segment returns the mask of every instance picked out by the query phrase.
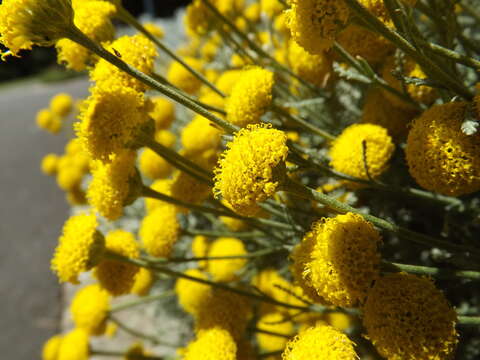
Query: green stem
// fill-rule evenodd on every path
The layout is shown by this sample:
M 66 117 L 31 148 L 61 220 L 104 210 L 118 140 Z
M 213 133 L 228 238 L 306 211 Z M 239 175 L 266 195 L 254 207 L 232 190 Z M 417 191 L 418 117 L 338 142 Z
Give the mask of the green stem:
M 121 329 L 127 333 L 135 337 L 137 337 L 148 341 L 156 345 L 161 345 L 159 344 L 165 345 L 156 337 L 151 335 L 145 334 L 135 329 L 133 329 L 129 327 L 111 315 L 110 316 L 109 314 L 108 319 L 114 323 Z
M 156 37 L 151 34 L 142 24 L 138 22 L 136 18 L 129 13 L 122 5 L 117 6 L 117 15 L 119 19 L 132 26 L 147 37 L 149 39 L 156 44 L 158 48 L 159 48 L 172 58 L 179 63 L 193 75 L 207 86 L 212 90 L 222 97 L 225 97 L 225 94 L 221 91 L 204 76 L 189 65 L 182 59 L 176 55 L 174 51 L 164 44 Z
M 169 291 L 159 294 L 150 295 L 141 297 L 140 298 L 118 304 L 116 304 L 112 305 L 109 312 L 113 313 L 134 307 L 140 305 L 142 305 L 146 303 L 152 302 L 169 297 L 174 295 L 174 291 Z
M 253 327 L 253 328 L 248 329 L 253 332 L 265 334 L 270 335 L 277 337 L 280 337 L 288 339 L 294 336 L 293 334 L 291 335 L 283 334 L 266 330 L 261 329 L 257 327 Z
M 480 316 L 458 316 L 458 324 L 465 325 L 469 325 L 480 326 Z
M 246 239 L 258 237 L 264 234 L 258 231 L 246 232 L 237 232 L 215 231 L 204 230 L 192 229 L 186 229 L 182 230 L 183 234 L 193 236 L 200 235 L 213 238 L 220 237 L 235 237 L 241 239 Z
M 382 264 L 384 270 L 391 272 L 405 271 L 405 272 L 413 274 L 433 276 L 439 278 L 462 278 L 474 280 L 480 280 L 480 272 L 476 271 L 445 269 L 433 267 L 420 266 L 414 265 L 394 263 L 383 261 Z
M 94 53 L 143 83 L 167 96 L 195 112 L 205 117 L 224 129 L 227 133 L 232 133 L 238 130 L 239 128 L 218 117 L 183 95 L 176 90 L 172 89 L 149 76 L 139 71 L 133 67 L 127 64 L 122 60 L 106 50 L 101 46 L 97 44 L 86 36 L 79 29 L 75 28 L 65 35 L 69 39 L 83 46 Z

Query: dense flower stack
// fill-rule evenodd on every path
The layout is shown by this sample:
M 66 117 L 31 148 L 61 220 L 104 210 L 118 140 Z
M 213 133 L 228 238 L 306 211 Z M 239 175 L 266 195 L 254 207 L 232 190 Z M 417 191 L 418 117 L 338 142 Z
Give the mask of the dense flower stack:
M 4 0 L 0 7 L 0 41 L 8 50 L 1 57 L 17 56 L 34 46 L 56 46 L 59 64 L 87 73 L 91 82 L 90 95 L 76 104 L 67 94 L 59 94 L 37 115 L 37 126 L 55 134 L 72 127 L 70 114 L 76 111 L 72 138 L 61 155 L 47 154 L 40 165 L 45 174 L 55 176 L 72 206 L 85 205 L 66 221 L 50 266 L 61 282 L 80 283 L 88 271 L 96 282 L 80 287 L 69 308 L 76 328 L 46 341 L 42 360 L 84 360 L 99 353 L 126 359 L 242 360 L 263 358 L 273 360 L 360 359 L 429 360 L 480 358 L 480 296 L 475 281 L 480 280 L 480 247 L 478 241 L 480 210 L 480 168 L 479 23 L 480 13 L 471 0 L 192 0 L 184 15 L 186 40 L 173 50 L 163 42 L 164 31 L 152 24 L 141 24 L 122 7 L 120 0 Z M 177 319 L 192 324 L 191 333 L 167 355 L 148 350 L 156 340 L 122 323 L 119 328 L 138 336 L 140 343 L 108 352 L 91 344 L 91 337 L 105 335 L 115 310 L 162 300 L 171 292 L 170 303 L 184 314 Z M 138 33 L 119 37 L 115 35 L 114 20 L 129 24 Z M 129 231 L 122 227 L 123 219 L 138 217 L 138 225 Z

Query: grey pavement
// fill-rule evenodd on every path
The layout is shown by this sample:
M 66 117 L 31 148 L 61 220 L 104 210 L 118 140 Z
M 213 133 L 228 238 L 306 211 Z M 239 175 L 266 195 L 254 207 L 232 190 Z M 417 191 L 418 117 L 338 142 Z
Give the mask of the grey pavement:
M 60 286 L 49 268 L 50 259 L 63 223 L 68 216 L 69 209 L 62 191 L 56 186 L 55 179 L 42 174 L 40 170 L 40 162 L 44 154 L 51 152 L 62 153 L 66 140 L 65 136 L 53 136 L 38 129 L 35 124 L 35 115 L 37 110 L 47 105 L 51 96 L 59 92 L 66 92 L 76 96 L 83 96 L 87 93 L 88 85 L 84 79 L 77 79 L 53 84 L 43 84 L 39 82 L 31 82 L 0 88 L 0 327 L 2 331 L 0 338 L 0 358 L 15 360 L 40 359 L 42 343 L 57 331 L 61 314 L 60 293 Z

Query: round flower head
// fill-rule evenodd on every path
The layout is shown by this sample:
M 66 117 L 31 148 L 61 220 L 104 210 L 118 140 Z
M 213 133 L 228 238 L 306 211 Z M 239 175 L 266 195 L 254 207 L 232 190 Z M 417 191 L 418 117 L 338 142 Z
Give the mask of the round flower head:
M 133 294 L 140 296 L 145 296 L 149 293 L 151 288 L 154 284 L 155 278 L 151 271 L 144 268 L 140 268 L 138 272 L 136 273 L 133 285 L 130 292 Z
M 189 94 L 195 94 L 200 88 L 203 83 L 181 64 L 175 61 L 173 61 L 170 66 L 167 73 L 167 79 L 170 83 Z M 188 57 L 183 59 L 189 66 L 198 72 L 202 72 L 202 61 L 192 57 Z
M 257 323 L 256 328 L 267 332 L 271 332 L 284 335 L 284 337 L 261 332 L 257 332 L 256 336 L 259 346 L 266 352 L 270 352 L 282 350 L 284 349 L 288 339 L 287 337 L 293 334 L 294 329 L 293 324 L 290 320 L 286 319 L 284 315 L 278 312 L 273 312 L 260 317 Z
M 295 360 L 299 359 L 318 360 L 355 360 L 359 359 L 354 350 L 354 343 L 344 334 L 330 326 L 326 325 L 320 325 L 306 329 L 301 332 L 293 339 L 289 341 L 282 355 L 282 360 Z
M 178 300 L 178 301 L 182 308 L 188 313 L 195 316 L 200 312 L 206 299 L 210 296 L 211 286 L 184 278 L 180 278 L 176 281 L 175 290 Z M 189 269 L 184 272 L 185 275 L 204 280 L 208 279 L 207 275 L 203 272 L 197 269 Z
M 418 118 L 414 120 L 407 140 L 406 157 L 410 173 L 415 179 L 419 185 L 428 190 L 451 196 L 458 196 L 475 192 L 480 190 L 480 160 L 478 156 L 480 149 L 480 134 L 467 135 L 462 132 L 461 127 L 468 104 L 463 102 L 455 102 L 439 105 L 435 105 L 426 111 Z
M 287 25 L 290 29 L 291 34 L 293 39 L 308 52 L 312 54 L 321 54 L 332 46 L 338 33 L 345 27 L 349 19 L 349 9 L 343 0 L 291 0 L 291 9 L 287 11 Z
M 371 124 L 353 124 L 346 128 L 337 138 L 333 143 L 329 153 L 331 159 L 330 164 L 335 170 L 350 176 L 361 179 L 378 178 L 387 168 L 395 147 L 391 138 L 388 134 L 386 129 L 380 126 Z
M 85 151 L 94 159 L 98 159 L 109 163 L 111 155 L 127 147 L 135 147 L 136 138 L 141 127 L 146 124 L 148 119 L 147 115 L 148 107 L 142 94 L 133 89 L 116 85 L 105 87 L 95 87 L 91 95 L 83 105 L 79 116 L 80 122 L 75 124 L 75 129 L 78 136 L 82 141 Z
M 155 209 L 144 218 L 140 226 L 139 235 L 146 252 L 151 255 L 157 257 L 168 257 L 172 250 L 173 246 L 180 236 L 180 225 L 177 218 L 177 210 L 175 206 L 170 204 L 165 204 Z
M 150 112 L 149 111 L 149 115 L 155 122 L 156 130 L 160 130 L 167 129 L 171 126 L 172 123 L 175 118 L 175 107 L 173 103 L 169 100 L 163 97 L 154 97 L 150 99 L 152 103 L 152 108 Z
M 260 4 L 261 12 L 267 15 L 272 18 L 278 15 L 284 10 L 284 6 L 281 1 L 277 0 L 260 0 Z
M 217 149 L 220 145 L 222 131 L 219 129 L 206 118 L 200 115 L 196 115 L 190 123 L 181 130 L 181 143 L 186 152 L 194 154 L 202 152 L 211 149 Z
M 179 200 L 187 203 L 196 204 L 201 203 L 209 197 L 211 189 L 209 185 L 193 177 L 187 173 L 182 171 L 178 171 L 175 175 L 172 180 L 171 187 L 171 196 Z M 180 210 L 184 213 L 188 212 L 190 210 L 187 208 L 181 208 Z
M 243 127 L 249 124 L 260 123 L 260 118 L 266 111 L 272 101 L 272 92 L 274 81 L 274 76 L 272 72 L 258 67 L 253 67 L 243 71 L 233 88 L 231 93 L 227 100 L 225 109 L 227 113 L 227 120 L 231 123 L 238 126 Z
M 163 38 L 165 34 L 164 29 L 160 26 L 157 24 L 151 22 L 143 24 L 144 28 L 152 35 L 158 38 Z
M 436 288 L 431 280 L 413 275 L 402 273 L 388 275 L 377 280 L 369 294 L 363 310 L 363 323 L 367 331 L 367 335 L 381 356 L 393 360 L 431 360 L 452 359 L 458 340 L 458 335 L 455 329 L 455 324 L 457 317 L 455 310 L 451 307 L 441 291 Z
M 226 330 L 219 327 L 215 327 L 213 328 L 204 330 L 198 334 L 196 339 L 189 344 L 184 351 L 183 360 L 237 360 L 237 346 L 231 334 Z
M 95 269 L 95 276 L 99 281 L 101 286 L 109 292 L 112 296 L 117 296 L 129 293 L 134 283 L 136 275 L 139 269 L 137 266 L 109 259 L 104 259 L 99 263 Z M 123 230 L 119 229 L 109 232 L 105 237 L 106 249 L 107 251 L 133 259 L 138 258 L 140 254 L 139 250 L 139 246 L 133 234 Z
M 379 275 L 380 256 L 378 247 L 381 242 L 381 237 L 375 228 L 361 216 L 353 213 L 349 213 L 331 218 L 324 218 L 314 223 L 310 232 L 305 235 L 301 243 L 296 247 L 292 257 L 294 262 L 294 274 L 297 281 L 306 291 L 312 289 L 322 298 L 335 306 L 352 307 L 363 303 L 371 284 Z
M 192 252 L 194 257 L 205 257 L 208 255 L 208 251 L 210 247 L 210 241 L 206 236 L 200 235 L 198 235 L 193 238 L 191 245 L 191 250 Z M 203 260 L 198 262 L 198 266 L 202 269 L 206 268 L 208 262 Z
M 69 218 L 66 222 L 63 228 L 63 232 L 59 239 L 59 243 L 55 251 L 51 264 L 51 268 L 58 276 L 61 282 L 69 281 L 75 284 L 78 283 L 78 275 L 82 272 L 88 271 L 96 265 L 102 257 L 105 249 L 105 241 L 103 236 L 97 229 L 98 224 L 95 215 L 80 214 Z
M 70 0 L 4 0 L 0 6 L 0 42 L 10 50 L 10 54 L 16 56 L 20 50 L 30 50 L 33 45 L 46 46 L 51 46 L 58 40 L 64 37 L 73 27 L 73 19 L 74 15 Z
M 120 56 L 122 60 L 136 69 L 150 76 L 153 71 L 155 59 L 158 55 L 155 45 L 147 38 L 144 35 L 138 34 L 131 36 L 123 36 L 117 39 L 107 46 L 107 50 Z M 97 86 L 110 86 L 113 84 L 122 87 L 128 87 L 138 91 L 143 92 L 147 90 L 147 86 L 143 83 L 121 70 L 104 59 L 100 59 L 91 72 L 91 79 L 97 82 Z
M 257 203 L 264 201 L 273 195 L 285 175 L 283 169 L 288 151 L 286 144 L 287 138 L 283 132 L 269 127 L 256 125 L 241 129 L 235 136 L 232 142 L 227 144 L 227 149 L 223 154 L 215 171 L 215 179 L 214 192 L 216 196 L 222 196 L 232 207 L 237 213 L 247 216 L 254 216 L 259 210 Z
M 76 327 L 84 330 L 93 335 L 100 335 L 104 333 L 106 326 L 107 315 L 110 308 L 110 298 L 108 292 L 106 291 L 97 284 L 93 284 L 80 289 L 75 295 L 72 301 L 70 308 L 72 319 Z
M 87 331 L 83 329 L 77 328 L 64 335 L 61 342 L 56 360 L 89 360 L 89 335 Z
M 233 259 L 217 260 L 208 261 L 208 266 L 207 264 L 208 271 L 211 275 L 214 281 L 225 282 L 232 281 L 237 278 L 237 272 L 243 268 L 247 262 L 247 259 L 243 258 L 237 258 Z M 207 255 L 210 257 L 239 256 L 246 255 L 247 253 L 242 241 L 235 238 L 221 237 L 212 242 Z
M 68 94 L 64 93 L 60 93 L 56 95 L 50 100 L 50 110 L 57 115 L 61 117 L 65 117 L 69 115 L 73 108 L 73 101 L 72 97 Z
M 171 187 L 172 179 L 160 179 L 153 182 L 150 188 L 155 191 L 166 195 L 171 196 Z M 150 198 L 145 198 L 145 203 L 146 213 L 149 214 L 153 212 L 157 208 L 162 206 L 167 203 L 158 199 Z
M 110 220 L 117 220 L 123 213 L 123 207 L 133 202 L 138 196 L 141 189 L 141 181 L 135 167 L 136 152 L 126 150 L 116 155 L 111 157 L 112 162 L 105 164 L 100 161 L 95 161 L 93 165 L 92 174 L 92 178 L 87 191 L 87 195 L 89 202 L 101 215 Z
M 60 335 L 56 335 L 47 340 L 44 345 L 42 351 L 42 360 L 57 360 L 59 348 L 62 340 L 62 336 Z
M 317 55 L 312 55 L 306 51 L 293 40 L 290 40 L 288 44 L 288 61 L 291 68 L 298 76 L 318 86 L 322 86 L 325 82 L 326 77 L 332 70 L 332 62 L 324 53 Z
M 36 123 L 39 128 L 49 132 L 53 134 L 58 134 L 62 127 L 62 120 L 59 116 L 48 109 L 42 109 L 37 113 L 36 118 Z
M 46 175 L 54 175 L 57 173 L 58 167 L 59 158 L 57 154 L 50 153 L 43 157 L 43 158 L 41 162 L 41 171 Z
M 141 173 L 147 177 L 154 180 L 168 177 L 172 173 L 173 169 L 172 165 L 169 162 L 152 150 L 146 147 L 141 154 L 139 160 L 139 168 Z
M 116 7 L 107 1 L 87 0 L 89 1 L 73 1 L 74 15 L 74 22 L 77 28 L 81 30 L 86 36 L 97 43 L 101 43 L 113 40 L 115 32 L 115 29 L 110 18 L 116 13 Z M 77 71 L 84 71 L 88 65 L 93 62 L 94 58 L 90 51 L 81 45 L 69 39 L 64 38 L 59 40 L 56 44 L 58 63 L 63 64 L 68 68 Z
M 244 72 L 243 70 L 228 70 L 224 72 L 216 79 L 215 83 L 216 87 L 224 93 L 228 95 L 230 95 L 235 85 L 238 81 Z
M 189 36 L 193 38 L 198 35 L 205 35 L 210 28 L 211 13 L 205 5 L 201 0 L 194 0 L 188 5 L 186 9 L 185 20 L 185 25 L 186 31 Z

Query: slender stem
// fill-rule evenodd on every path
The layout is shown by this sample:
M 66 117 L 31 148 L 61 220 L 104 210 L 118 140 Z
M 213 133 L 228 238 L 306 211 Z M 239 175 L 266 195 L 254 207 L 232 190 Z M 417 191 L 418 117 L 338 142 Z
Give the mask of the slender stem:
M 119 19 L 132 26 L 135 28 L 153 42 L 163 51 L 176 61 L 179 63 L 193 75 L 207 86 L 212 90 L 222 97 L 226 95 L 213 84 L 204 76 L 199 72 L 193 68 L 175 54 L 175 52 L 166 45 L 160 41 L 157 37 L 153 36 L 142 24 L 138 22 L 136 18 L 129 13 L 122 5 L 117 6 L 117 15 Z
M 101 46 L 97 44 L 86 36 L 79 29 L 75 28 L 65 35 L 69 39 L 81 45 L 125 72 L 143 83 L 167 96 L 195 112 L 205 117 L 224 129 L 227 133 L 232 133 L 238 130 L 238 127 L 216 116 L 193 101 L 179 93 L 179 92 L 143 73 L 131 66 L 127 64 L 122 60 L 106 50 Z
M 458 316 L 458 324 L 465 325 L 469 325 L 480 326 L 480 316 Z
M 90 355 L 95 356 L 95 355 L 99 356 L 116 357 L 121 358 L 125 358 L 126 354 L 126 353 L 112 351 L 93 349 L 95 350 L 90 350 Z M 135 360 L 164 360 L 164 358 L 156 356 L 147 355 L 133 354 L 129 354 L 128 359 Z
M 480 280 L 480 272 L 476 271 L 445 269 L 433 267 L 421 266 L 405 264 L 393 263 L 388 262 L 384 261 L 382 264 L 384 270 L 396 272 L 400 271 L 404 271 L 412 274 L 425 275 L 433 276 L 439 278 L 464 278 L 474 280 Z
M 187 229 L 183 230 L 183 234 L 193 236 L 198 235 L 202 235 L 208 237 L 235 237 L 240 239 L 244 239 L 255 238 L 263 235 L 263 233 L 258 231 L 246 232 L 237 232 L 215 231 L 203 230 L 193 229 Z
M 169 297 L 174 295 L 174 291 L 169 291 L 159 294 L 155 294 L 147 296 L 140 297 L 140 298 L 118 304 L 116 304 L 112 305 L 110 309 L 110 313 L 113 313 L 127 309 L 140 305 L 142 305 L 146 303 L 152 302 Z
M 266 330 L 261 329 L 257 327 L 254 327 L 248 330 L 250 330 L 253 332 L 265 334 L 274 336 L 278 337 L 287 338 L 287 339 L 293 337 L 291 336 L 295 336 L 293 334 L 291 335 L 283 334 Z
M 135 337 L 141 338 L 146 340 L 154 344 L 159 344 L 157 345 L 164 344 L 156 337 L 151 335 L 145 334 L 135 329 L 133 329 L 126 325 L 122 322 L 111 315 L 110 316 L 109 314 L 108 319 L 113 322 L 120 328 L 124 331 Z

